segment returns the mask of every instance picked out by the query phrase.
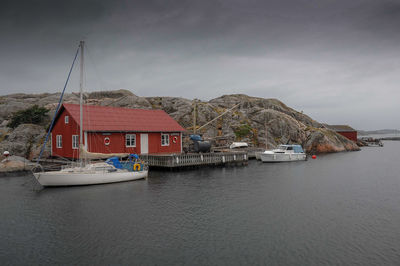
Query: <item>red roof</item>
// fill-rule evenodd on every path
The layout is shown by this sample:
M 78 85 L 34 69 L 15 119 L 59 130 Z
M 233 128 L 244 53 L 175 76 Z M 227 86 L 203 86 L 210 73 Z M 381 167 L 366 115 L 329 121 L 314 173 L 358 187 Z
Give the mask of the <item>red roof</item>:
M 152 110 L 136 109 L 113 107 L 85 105 L 83 107 L 83 131 L 125 131 L 148 132 L 181 132 L 186 130 L 178 124 L 175 120 L 162 110 Z M 63 106 L 69 113 L 79 126 L 80 120 L 80 106 L 76 104 L 63 104 Z
M 331 130 L 338 132 L 355 132 L 356 130 L 351 127 L 347 125 L 332 125 L 324 124 L 325 127 Z

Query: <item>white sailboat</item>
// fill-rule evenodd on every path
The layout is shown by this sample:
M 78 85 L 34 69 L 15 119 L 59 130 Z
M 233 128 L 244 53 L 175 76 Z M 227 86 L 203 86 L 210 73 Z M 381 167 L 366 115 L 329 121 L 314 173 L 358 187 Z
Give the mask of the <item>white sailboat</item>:
M 83 144 L 83 107 L 83 72 L 84 50 L 84 41 L 81 41 L 79 46 L 80 48 L 80 125 L 80 132 L 79 145 L 81 153 L 78 165 L 65 168 L 58 171 L 42 171 L 33 173 L 38 182 L 43 186 L 64 186 L 85 185 L 111 183 L 135 180 L 147 178 L 148 174 L 148 171 L 142 163 L 135 162 L 131 159 L 128 163 L 128 167 L 121 165 L 117 160 L 117 163 L 111 163 L 114 161 L 84 164 L 83 159 L 84 155 Z M 51 125 L 49 132 L 52 130 Z M 43 146 L 44 148 L 46 141 Z M 60 100 L 61 103 L 62 98 Z
M 148 170 L 137 171 L 133 172 L 123 169 L 118 169 L 113 166 L 106 163 L 94 163 L 81 167 L 81 166 L 65 168 L 59 171 L 39 172 L 34 174 L 35 177 L 42 186 L 62 186 L 85 185 L 112 183 L 142 179 L 146 178 L 148 174 Z

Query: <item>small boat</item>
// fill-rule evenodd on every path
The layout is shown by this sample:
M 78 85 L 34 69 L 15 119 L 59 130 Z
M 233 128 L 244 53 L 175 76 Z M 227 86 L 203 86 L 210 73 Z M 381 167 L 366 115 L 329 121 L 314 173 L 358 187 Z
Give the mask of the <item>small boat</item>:
M 230 149 L 246 148 L 248 148 L 248 144 L 245 142 L 234 142 L 230 145 Z
M 131 154 L 126 162 L 120 162 L 118 157 L 113 156 L 110 154 L 97 154 L 93 153 L 91 154 L 100 158 L 106 156 L 110 158 L 104 162 L 96 163 L 86 163 L 89 158 L 90 153 L 85 152 L 83 141 L 83 131 L 82 126 L 79 129 L 79 138 L 78 142 L 80 149 L 79 161 L 75 166 L 71 166 L 57 171 L 49 171 L 45 172 L 39 164 L 40 159 L 52 128 L 54 124 L 55 118 L 62 102 L 62 98 L 79 50 L 81 55 L 80 62 L 80 125 L 84 125 L 83 124 L 83 62 L 84 42 L 81 41 L 71 68 L 57 107 L 51 124 L 41 151 L 37 161 L 37 166 L 32 170 L 33 174 L 39 183 L 43 186 L 63 186 L 86 185 L 111 183 L 143 179 L 147 177 L 148 173 L 147 168 L 137 155 Z
M 383 143 L 380 139 L 376 139 L 371 137 L 365 137 L 361 138 L 361 141 L 362 145 L 369 147 L 383 147 Z
M 269 150 L 266 151 L 260 154 L 260 155 L 262 162 L 282 162 L 293 161 L 306 160 L 306 155 L 303 150 L 301 146 L 302 145 L 279 145 L 277 149 Z
M 380 141 L 368 142 L 367 141 L 367 146 L 370 147 L 383 147 L 383 143 L 379 140 Z

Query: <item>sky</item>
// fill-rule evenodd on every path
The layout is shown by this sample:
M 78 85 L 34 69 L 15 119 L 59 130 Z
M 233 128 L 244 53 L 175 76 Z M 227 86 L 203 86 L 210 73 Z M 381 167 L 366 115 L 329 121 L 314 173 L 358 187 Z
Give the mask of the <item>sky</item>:
M 3 0 L 0 10 L 0 94 L 57 92 L 61 91 L 80 40 L 84 40 L 86 45 L 85 68 L 86 78 L 85 91 L 127 89 L 139 96 L 171 96 L 209 100 L 223 95 L 240 93 L 263 98 L 277 98 L 289 106 L 310 116 L 317 121 L 332 124 L 347 124 L 357 129 L 370 130 L 388 128 L 400 128 L 399 107 L 400 91 L 398 87 L 400 77 L 400 0 L 198 0 L 153 0 L 137 1 L 79 0 L 59 1 L 49 0 L 13 1 Z M 78 91 L 79 72 L 75 69 L 67 92 Z

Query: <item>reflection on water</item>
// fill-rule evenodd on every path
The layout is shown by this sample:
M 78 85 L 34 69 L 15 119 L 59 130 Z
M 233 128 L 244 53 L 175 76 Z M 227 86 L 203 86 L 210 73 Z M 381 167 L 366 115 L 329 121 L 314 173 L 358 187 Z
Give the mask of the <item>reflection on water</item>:
M 30 176 L 7 177 L 0 178 L 0 258 L 3 263 L 14 264 L 168 264 L 240 265 L 245 264 L 292 265 L 327 264 L 352 264 L 369 265 L 397 264 L 400 260 L 400 190 L 399 165 L 395 155 L 400 147 L 400 142 L 385 142 L 385 148 L 365 148 L 359 152 L 341 153 L 318 156 L 317 160 L 302 162 L 271 164 L 251 161 L 247 167 L 222 167 L 180 171 L 152 171 L 148 180 L 104 185 L 45 189 L 39 190 Z

